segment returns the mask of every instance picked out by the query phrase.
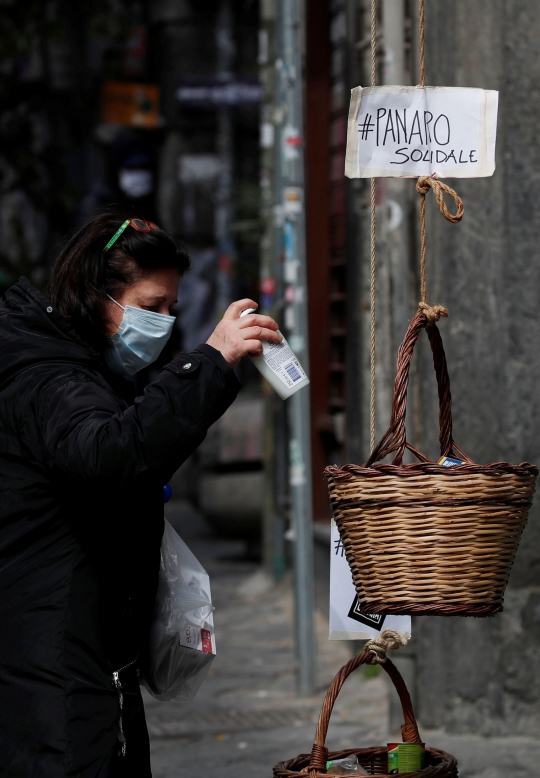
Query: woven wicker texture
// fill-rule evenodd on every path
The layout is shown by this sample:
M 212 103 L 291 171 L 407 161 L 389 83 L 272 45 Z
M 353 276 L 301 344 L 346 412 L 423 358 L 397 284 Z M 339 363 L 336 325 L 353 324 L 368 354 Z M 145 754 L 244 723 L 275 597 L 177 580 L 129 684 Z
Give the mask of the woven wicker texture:
M 311 754 L 302 754 L 295 758 L 282 762 L 275 766 L 273 772 L 274 778 L 298 778 L 298 773 L 307 768 L 309 778 L 316 778 L 326 774 L 326 762 L 330 759 L 338 759 L 355 753 L 360 763 L 370 775 L 387 775 L 388 768 L 386 747 L 365 748 L 331 752 L 326 749 L 326 737 L 331 714 L 336 699 L 347 677 L 362 664 L 372 662 L 373 655 L 366 650 L 362 654 L 352 659 L 338 672 L 329 688 L 322 706 Z M 382 666 L 388 674 L 398 693 L 403 711 L 405 723 L 402 727 L 403 742 L 413 743 L 421 741 L 409 694 L 402 677 L 397 669 L 387 658 Z M 458 778 L 457 761 L 453 756 L 437 749 L 426 748 L 427 766 L 421 770 L 408 773 L 409 778 Z
M 444 351 L 439 331 L 430 313 L 423 308 L 413 318 L 399 350 L 390 427 L 364 466 L 350 465 L 326 468 L 332 507 L 359 598 L 360 609 L 365 613 L 483 616 L 490 616 L 501 610 L 509 574 L 532 501 L 538 469 L 529 463 L 514 465 L 503 462 L 482 465 L 474 464 L 453 441 L 450 385 Z M 441 455 L 465 460 L 465 464 L 447 467 L 433 463 L 406 441 L 405 418 L 410 365 L 414 346 L 423 328 L 427 331 L 432 350 L 438 386 L 440 410 L 439 417 Z M 420 461 L 416 464 L 401 465 L 405 449 L 412 451 Z M 394 452 L 393 464 L 374 464 Z

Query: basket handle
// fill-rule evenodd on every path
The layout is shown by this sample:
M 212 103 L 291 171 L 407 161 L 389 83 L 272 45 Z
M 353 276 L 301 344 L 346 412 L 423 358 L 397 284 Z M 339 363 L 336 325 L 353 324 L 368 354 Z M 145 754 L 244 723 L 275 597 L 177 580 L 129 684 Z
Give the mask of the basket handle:
M 405 421 L 411 361 L 414 347 L 422 330 L 426 329 L 431 347 L 438 388 L 439 402 L 439 436 L 441 456 L 459 456 L 469 462 L 473 461 L 454 443 L 452 436 L 452 404 L 447 363 L 440 333 L 433 317 L 428 318 L 423 309 L 419 309 L 411 322 L 399 349 L 393 398 L 392 415 L 389 429 L 374 450 L 365 465 L 367 467 L 383 459 L 392 452 L 396 452 L 392 464 L 401 465 L 405 449 L 412 451 L 421 461 L 430 462 L 428 458 L 419 452 L 406 441 Z
M 325 743 L 331 714 L 337 697 L 345 681 L 351 673 L 364 663 L 371 664 L 373 659 L 373 654 L 370 650 L 355 657 L 342 667 L 333 680 L 325 697 L 320 713 L 309 765 L 308 771 L 325 773 L 328 753 Z M 390 659 L 386 660 L 382 666 L 389 676 L 397 691 L 402 707 L 405 723 L 401 728 L 403 741 L 407 743 L 421 743 L 421 739 L 408 690 L 401 675 Z

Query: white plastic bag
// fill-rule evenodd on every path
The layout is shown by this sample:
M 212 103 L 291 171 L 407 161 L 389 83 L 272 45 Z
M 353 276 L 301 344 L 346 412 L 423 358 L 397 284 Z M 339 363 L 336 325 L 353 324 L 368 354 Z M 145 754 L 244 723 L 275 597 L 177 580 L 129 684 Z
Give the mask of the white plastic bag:
M 326 768 L 328 774 L 344 776 L 366 775 L 368 774 L 365 768 L 359 764 L 358 758 L 356 754 L 352 754 L 347 757 L 337 760 L 327 761 Z
M 169 523 L 166 520 L 161 549 L 161 559 L 158 589 L 150 634 L 149 659 L 141 679 L 143 684 L 156 699 L 166 701 L 178 698 L 193 698 L 200 687 L 216 654 L 209 576 L 196 558 Z

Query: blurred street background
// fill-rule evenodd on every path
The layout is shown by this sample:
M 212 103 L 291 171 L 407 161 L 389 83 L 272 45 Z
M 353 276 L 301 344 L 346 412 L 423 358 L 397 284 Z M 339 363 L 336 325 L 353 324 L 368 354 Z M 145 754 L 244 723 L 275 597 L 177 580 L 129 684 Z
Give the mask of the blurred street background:
M 290 575 L 286 573 L 276 587 L 261 570 L 260 566 L 246 555 L 242 541 L 216 537 L 200 514 L 189 503 L 175 501 L 168 504 L 166 515 L 210 573 L 215 611 L 217 654 L 208 677 L 194 701 L 160 703 L 144 695 L 151 738 L 154 778 L 171 778 L 198 773 L 214 772 L 224 777 L 270 776 L 273 764 L 310 750 L 323 697 L 334 675 L 351 656 L 350 644 L 328 642 L 327 602 L 321 602 L 321 609 L 316 619 L 316 641 L 318 649 L 318 671 L 316 687 L 311 695 L 299 697 L 297 693 L 293 622 L 294 612 Z M 349 679 L 336 705 L 328 739 L 335 749 L 354 748 L 358 742 L 366 745 L 387 741 L 388 703 L 386 685 L 375 667 L 359 671 Z
M 330 510 L 323 470 L 327 464 L 366 461 L 369 448 L 369 181 L 343 178 L 349 90 L 370 80 L 370 0 L 0 0 L 0 292 L 24 275 L 43 290 L 61 237 L 93 214 L 110 207 L 154 221 L 187 245 L 194 267 L 180 285 L 176 327 L 169 347 L 146 377 L 149 381 L 173 354 L 204 342 L 230 302 L 249 295 L 277 319 L 311 378 L 311 386 L 284 404 L 245 359 L 238 371 L 244 388 L 239 398 L 173 480 L 167 516 L 210 573 L 214 595 L 218 655 L 207 682 L 194 702 L 161 704 L 146 696 L 156 778 L 178 778 L 209 769 L 234 778 L 268 776 L 274 763 L 311 749 L 318 709 L 331 678 L 360 645 L 327 640 Z M 448 305 L 451 318 L 441 326 L 452 380 L 455 439 L 477 461 L 540 462 L 540 317 L 540 202 L 538 198 L 540 90 L 540 4 L 519 0 L 426 0 L 426 84 L 500 90 L 496 172 L 493 178 L 460 180 L 458 189 L 467 209 L 459 228 L 449 224 L 427 203 L 429 301 Z M 540 755 L 540 516 L 534 505 L 508 587 L 504 613 L 487 620 L 415 618 L 411 644 L 395 659 L 409 686 L 425 741 L 459 756 L 461 778 L 526 778 Z M 413 180 L 377 179 L 377 439 L 388 427 L 396 351 L 419 299 L 418 202 Z M 329 737 L 336 747 L 384 744 L 401 723 L 397 705 L 382 676 L 369 672 L 350 679 L 339 701 Z M 378 0 L 377 83 L 415 85 L 418 81 L 418 8 L 416 0 Z M 422 342 L 412 365 L 407 439 L 433 459 L 437 454 L 437 396 L 429 348 Z

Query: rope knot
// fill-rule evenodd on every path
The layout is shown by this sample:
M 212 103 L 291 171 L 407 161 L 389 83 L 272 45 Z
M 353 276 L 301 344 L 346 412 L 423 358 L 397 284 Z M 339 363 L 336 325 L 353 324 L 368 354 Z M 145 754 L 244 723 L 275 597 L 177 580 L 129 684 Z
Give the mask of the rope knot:
M 388 650 L 397 650 L 399 647 L 404 646 L 408 643 L 409 637 L 407 633 L 400 633 L 392 629 L 387 629 L 382 632 L 380 636 L 367 642 L 364 647 L 364 651 L 370 651 L 373 655 L 372 664 L 382 664 L 386 662 L 387 657 L 386 655 Z
M 417 179 L 416 189 L 418 193 L 425 196 L 431 187 L 437 201 L 440 211 L 447 220 L 453 223 L 458 223 L 462 219 L 464 212 L 464 207 L 463 202 L 455 190 L 432 176 L 422 176 Z M 453 199 L 456 205 L 456 214 L 451 214 L 444 200 L 444 192 L 450 195 Z
M 426 182 L 429 181 L 429 177 L 424 176 L 418 178 L 416 185 L 416 190 L 419 194 L 426 195 L 430 188 L 430 183 Z
M 425 315 L 430 325 L 438 321 L 442 317 L 448 317 L 448 311 L 445 307 L 440 305 L 430 306 L 424 302 L 419 302 L 419 310 Z

